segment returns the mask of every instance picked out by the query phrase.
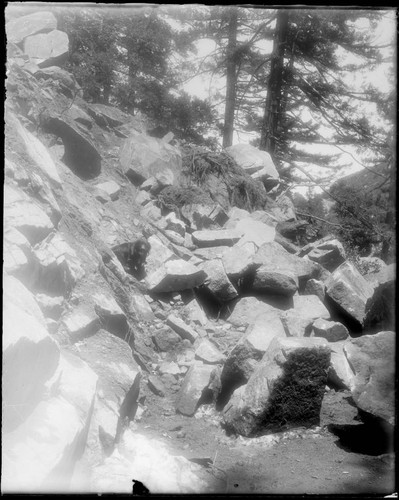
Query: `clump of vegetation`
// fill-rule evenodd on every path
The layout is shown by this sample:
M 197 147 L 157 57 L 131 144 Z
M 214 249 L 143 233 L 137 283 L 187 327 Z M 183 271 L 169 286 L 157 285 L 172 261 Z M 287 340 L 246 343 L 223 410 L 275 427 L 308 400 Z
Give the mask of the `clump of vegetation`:
M 289 354 L 283 368 L 284 372 L 282 377 L 275 383 L 272 389 L 266 410 L 258 427 L 258 433 L 266 429 L 283 429 L 288 425 L 309 426 L 318 425 L 320 418 L 320 410 L 324 392 L 330 360 L 330 353 L 327 349 L 323 350 L 301 348 Z
M 181 187 L 183 186 L 167 186 L 157 195 L 157 204 L 162 211 L 174 211 L 179 212 L 179 209 L 186 205 L 198 204 L 207 205 L 211 205 L 213 202 L 209 194 L 197 186 Z

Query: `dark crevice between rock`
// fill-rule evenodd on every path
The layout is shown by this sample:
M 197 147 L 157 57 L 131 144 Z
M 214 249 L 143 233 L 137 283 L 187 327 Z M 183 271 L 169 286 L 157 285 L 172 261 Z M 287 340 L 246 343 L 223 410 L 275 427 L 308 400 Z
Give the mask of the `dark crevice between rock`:
M 134 381 L 134 382 L 126 395 L 124 400 L 121 405 L 120 409 L 118 422 L 114 440 L 114 446 L 120 442 L 120 439 L 124 431 L 128 426 L 130 421 L 134 420 L 138 407 L 139 403 L 140 385 L 141 380 L 141 376 L 140 372 L 138 372 Z
M 200 286 L 194 289 L 195 296 L 200 305 L 208 318 L 212 318 L 214 319 L 219 318 L 224 308 L 223 303 L 217 300 L 215 296 L 204 286 Z
M 324 303 L 326 307 L 330 313 L 332 321 L 336 321 L 341 323 L 345 325 L 350 332 L 352 336 L 358 336 L 362 334 L 363 329 L 361 323 L 352 317 L 340 306 L 335 302 L 326 294 Z

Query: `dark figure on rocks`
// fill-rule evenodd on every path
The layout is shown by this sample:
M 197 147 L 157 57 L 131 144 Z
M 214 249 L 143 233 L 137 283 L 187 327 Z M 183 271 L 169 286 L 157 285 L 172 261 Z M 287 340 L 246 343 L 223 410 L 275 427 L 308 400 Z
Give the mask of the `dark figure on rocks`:
M 150 492 L 148 488 L 141 482 L 133 479 L 132 481 L 133 483 L 133 487 L 132 494 L 135 495 L 139 496 L 142 495 L 146 495 L 150 494 Z
M 145 262 L 151 247 L 147 240 L 142 237 L 134 242 L 123 243 L 112 248 L 113 251 L 123 266 L 126 271 L 134 276 L 138 279 L 142 279 L 145 274 L 145 267 L 144 269 Z

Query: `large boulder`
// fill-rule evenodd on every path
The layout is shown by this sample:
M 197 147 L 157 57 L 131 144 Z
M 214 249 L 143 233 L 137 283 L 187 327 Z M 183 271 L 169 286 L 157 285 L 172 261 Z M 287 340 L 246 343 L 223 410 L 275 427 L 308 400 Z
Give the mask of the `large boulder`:
M 124 141 L 120 150 L 119 160 L 125 174 L 135 185 L 140 185 L 146 180 L 167 169 L 171 171 L 173 175 L 173 185 L 177 182 L 181 168 L 182 162 L 180 151 L 176 148 L 159 139 L 131 130 L 131 136 Z
M 234 229 L 242 234 L 242 236 L 237 244 L 239 246 L 245 245 L 247 243 L 254 243 L 258 248 L 264 244 L 269 242 L 274 241 L 276 231 L 273 225 L 266 224 L 260 221 L 254 220 L 250 217 L 241 219 L 237 222 Z
M 229 323 L 236 327 L 248 327 L 248 325 L 253 324 L 257 316 L 263 313 L 268 313 L 271 311 L 280 311 L 274 307 L 254 297 L 244 297 L 239 299 L 229 306 L 230 314 L 227 319 Z
M 207 339 L 203 339 L 196 348 L 195 353 L 195 358 L 201 360 L 205 364 L 211 364 L 209 365 L 219 364 L 223 362 L 225 358 L 224 356 L 218 349 L 214 344 Z
M 209 401 L 209 394 L 206 398 L 206 390 L 212 392 L 213 383 L 218 374 L 217 370 L 214 366 L 197 361 L 197 362 L 190 367 L 184 379 L 180 390 L 177 396 L 176 405 L 177 412 L 187 416 L 193 416 L 201 403 Z M 210 398 L 214 397 L 212 394 Z
M 165 262 L 159 269 L 154 271 L 146 277 L 146 281 L 149 291 L 156 292 L 165 292 L 180 291 L 197 287 L 202 284 L 203 284 L 206 278 L 206 273 L 202 270 L 197 268 L 190 263 L 180 259 Z
M 395 325 L 395 302 L 396 268 L 396 264 L 390 264 L 389 266 L 385 266 L 378 272 L 374 274 L 372 282 L 374 289 L 373 295 L 368 301 L 366 306 L 367 314 L 365 321 L 365 328 L 369 327 L 374 330 L 383 330 L 394 329 Z
M 277 267 L 267 264 L 256 269 L 253 281 L 251 283 L 251 289 L 264 293 L 281 295 L 289 297 L 293 296 L 298 291 L 298 279 L 291 270 Z
M 68 491 L 73 471 L 79 457 L 83 454 L 86 444 L 88 429 L 91 421 L 96 393 L 97 376 L 81 359 L 69 352 L 63 352 L 53 376 L 46 384 L 46 398 L 40 401 L 26 420 L 14 430 L 3 435 L 2 491 L 9 493 L 27 493 L 36 492 L 53 494 Z M 43 359 L 43 364 L 48 361 Z
M 227 154 L 233 158 L 241 168 L 243 168 L 251 177 L 262 181 L 267 189 L 270 189 L 279 183 L 279 175 L 269 153 L 265 151 L 262 151 L 249 144 L 238 144 L 227 148 L 226 149 Z
M 328 370 L 330 363 L 330 351 L 326 339 L 313 339 L 303 338 L 299 339 L 275 338 L 252 374 L 247 384 L 236 390 L 223 412 L 224 425 L 231 431 L 246 436 L 251 436 L 268 431 L 274 431 L 295 426 L 309 426 L 318 425 L 320 420 L 320 411 L 326 383 Z
M 312 325 L 312 332 L 313 336 L 326 338 L 330 342 L 334 342 L 347 339 L 349 335 L 348 329 L 342 323 L 333 321 L 329 321 L 324 319 L 318 318 Z
M 238 292 L 230 281 L 226 274 L 222 261 L 218 259 L 204 261 L 200 268 L 206 273 L 207 277 L 204 283 L 204 285 L 214 296 L 219 302 L 230 301 L 238 296 Z
M 148 243 L 151 245 L 150 250 L 146 260 L 146 269 L 148 275 L 160 268 L 160 266 L 169 260 L 177 258 L 172 251 L 165 245 L 162 242 L 156 235 L 153 235 L 148 238 Z
M 67 59 L 69 48 L 69 40 L 68 36 L 64 31 L 54 30 L 52 32 L 46 33 L 35 34 L 24 39 L 24 52 L 29 56 L 32 61 L 40 67 L 59 65 Z
M 6 25 L 7 36 L 8 42 L 16 43 L 17 44 L 24 40 L 28 36 L 43 32 L 48 32 L 57 28 L 57 21 L 54 15 L 50 12 L 45 11 L 41 11 L 31 14 L 11 19 Z
M 341 243 L 336 239 L 330 239 L 332 240 L 322 242 L 316 245 L 317 241 L 313 243 L 313 248 L 306 254 L 310 260 L 317 262 L 331 272 L 332 272 L 345 261 L 346 257 L 345 251 Z
M 246 276 L 254 267 L 252 260 L 252 258 L 256 252 L 257 247 L 253 243 L 249 243 L 239 246 L 235 245 L 223 252 L 222 257 L 223 266 L 228 277 L 235 281 Z
M 383 419 L 393 426 L 395 422 L 395 346 L 396 336 L 394 331 L 383 331 L 373 335 L 366 335 L 352 340 L 344 345 L 344 352 L 355 375 L 355 379 L 352 388 L 352 396 L 355 403 L 360 409 L 372 415 Z
M 293 308 L 287 310 L 281 313 L 281 318 L 288 337 L 299 337 L 310 336 L 313 322 L 319 318 L 328 320 L 330 317 L 330 313 L 317 296 L 313 295 L 295 295 L 293 298 Z
M 336 269 L 330 278 L 327 283 L 326 295 L 330 300 L 332 304 L 339 312 L 343 312 L 345 316 L 357 325 L 363 328 L 367 313 L 367 303 L 373 295 L 374 291 L 372 285 L 364 279 L 357 269 L 350 262 L 345 262 Z

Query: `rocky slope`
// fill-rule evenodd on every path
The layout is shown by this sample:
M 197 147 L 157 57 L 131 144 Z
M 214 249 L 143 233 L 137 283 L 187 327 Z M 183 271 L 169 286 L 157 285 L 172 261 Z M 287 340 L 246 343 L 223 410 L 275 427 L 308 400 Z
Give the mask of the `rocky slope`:
M 329 238 L 298 247 L 300 226 L 289 198 L 272 199 L 279 176 L 267 154 L 250 147 L 232 149 L 228 155 L 236 160 L 234 174 L 210 175 L 201 186 L 201 196 L 174 208 L 165 204 L 166 194 L 191 189 L 179 147 L 147 135 L 145 118 L 131 117 L 112 107 L 84 102 L 74 78 L 59 66 L 69 47 L 65 33 L 58 32 L 52 13 L 11 20 L 7 26 L 8 42 L 4 207 L 3 462 L 2 471 L 3 491 L 55 491 L 131 492 L 133 479 L 144 482 L 152 493 L 223 492 L 213 456 L 211 471 L 165 445 L 162 418 L 167 417 L 171 423 L 183 418 L 201 421 L 226 444 L 231 434 L 260 441 L 266 434 L 318 426 L 327 389 L 349 391 L 357 409 L 389 431 L 394 423 L 394 355 L 393 310 L 394 266 L 379 265 L 379 271 L 363 277 L 347 259 L 339 241 Z M 144 236 L 151 245 L 144 280 L 126 273 L 127 262 L 120 262 L 111 248 Z M 233 205 L 242 186 L 254 186 L 263 207 L 250 211 Z

